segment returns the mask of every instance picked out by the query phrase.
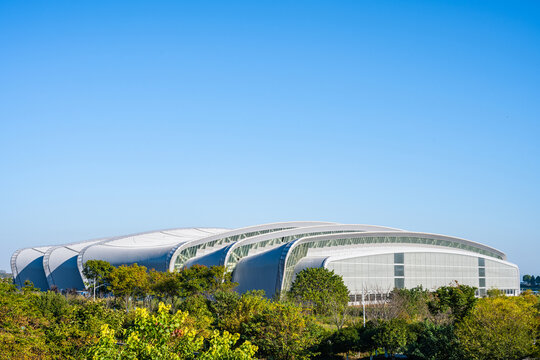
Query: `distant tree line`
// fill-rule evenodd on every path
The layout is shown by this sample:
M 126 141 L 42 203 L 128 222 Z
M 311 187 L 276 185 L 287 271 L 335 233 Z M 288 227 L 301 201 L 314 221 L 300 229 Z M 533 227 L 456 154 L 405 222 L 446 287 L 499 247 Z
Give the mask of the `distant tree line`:
M 12 274 L 10 273 L 5 272 L 7 271 L 1 270 L 0 271 L 0 278 L 11 278 L 12 276 Z
M 524 284 L 527 286 L 534 287 L 540 287 L 540 275 L 536 276 L 532 275 L 525 274 L 527 275 L 523 275 L 522 279 Z

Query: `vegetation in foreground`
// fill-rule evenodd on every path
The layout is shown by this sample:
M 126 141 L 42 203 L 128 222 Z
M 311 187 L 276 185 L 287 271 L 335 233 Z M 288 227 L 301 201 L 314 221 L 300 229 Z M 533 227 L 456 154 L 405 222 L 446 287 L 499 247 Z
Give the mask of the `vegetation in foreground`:
M 539 352 L 537 341 L 540 322 L 539 297 L 529 292 L 517 297 L 507 297 L 496 291 L 490 291 L 488 297 L 480 299 L 474 298 L 475 288 L 456 284 L 430 292 L 420 288 L 408 290 L 394 290 L 390 300 L 366 306 L 365 315 L 359 307 L 347 306 L 348 292 L 340 276 L 324 269 L 307 269 L 299 273 L 289 293 L 276 300 L 268 299 L 259 291 L 239 295 L 224 268 L 195 266 L 175 273 L 156 272 L 137 265 L 113 267 L 103 261 L 89 261 L 85 266 L 85 276 L 90 279 L 89 290 L 91 295 L 96 287 L 96 300 L 77 295 L 38 291 L 30 284 L 18 290 L 9 279 L 0 279 L 0 353 L 3 359 L 225 359 L 269 359 L 278 360 L 366 358 L 387 353 L 391 358 L 400 353 L 411 359 L 453 360 L 462 359 L 520 359 L 537 356 Z

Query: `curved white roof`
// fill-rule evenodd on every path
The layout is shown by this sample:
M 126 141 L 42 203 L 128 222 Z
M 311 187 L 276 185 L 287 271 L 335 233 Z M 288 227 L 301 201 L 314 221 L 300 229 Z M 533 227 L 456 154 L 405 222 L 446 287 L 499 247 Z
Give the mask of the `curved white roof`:
M 506 260 L 506 254 L 495 248 L 476 242 L 460 238 L 438 234 L 417 232 L 402 231 L 399 233 L 399 237 L 414 237 L 434 239 L 458 244 L 475 249 L 472 251 L 494 257 L 498 257 L 503 260 Z M 365 232 L 357 235 L 351 233 L 335 234 L 312 236 L 303 238 L 291 244 L 291 249 L 304 243 L 311 242 L 320 242 L 326 240 L 335 240 L 343 238 L 361 237 L 387 237 L 391 238 L 396 236 L 396 232 L 380 231 L 374 232 Z M 436 246 L 449 247 L 443 243 L 430 246 Z M 323 251 L 328 252 L 332 248 L 324 248 Z M 356 247 L 359 245 L 353 245 Z
M 259 251 L 258 252 L 266 251 L 272 248 L 279 246 L 284 242 L 292 241 L 288 237 L 303 237 L 316 235 L 324 233 L 365 232 L 383 231 L 388 232 L 400 232 L 404 230 L 374 225 L 352 224 L 343 224 L 331 223 L 333 224 L 328 224 L 290 229 L 256 236 L 241 240 L 236 242 L 230 246 L 222 253 L 222 257 L 219 265 L 227 265 L 230 257 L 233 252 L 240 247 L 252 244 L 263 243 L 263 242 L 275 239 L 283 238 L 285 240 L 270 247 L 266 247 Z
M 506 255 L 502 252 L 494 248 L 475 242 L 459 238 L 436 234 L 403 231 L 398 233 L 394 232 L 377 232 L 349 233 L 322 235 L 306 237 L 289 243 L 282 247 L 278 269 L 278 274 L 276 280 L 276 292 L 281 292 L 287 287 L 291 274 L 287 272 L 292 270 L 288 267 L 289 259 L 294 249 L 304 244 L 312 244 L 302 258 L 328 256 L 343 254 L 347 252 L 357 252 L 364 248 L 379 247 L 390 247 L 393 249 L 397 246 L 403 247 L 407 245 L 406 239 L 413 239 L 415 238 L 431 240 L 420 246 L 427 248 L 431 247 L 449 249 L 461 249 L 471 253 L 479 254 L 501 260 L 506 260 Z M 349 243 L 340 244 L 331 242 L 343 239 L 361 239 L 363 238 L 378 238 L 387 239 L 388 241 L 377 243 Z M 396 238 L 401 238 L 400 242 L 392 242 Z M 326 243 L 330 245 L 322 245 Z
M 161 271 L 174 270 L 176 265 L 180 267 L 201 263 L 207 265 L 226 265 L 233 271 L 233 281 L 239 282 L 238 291 L 260 288 L 266 290 L 269 296 L 282 290 L 285 279 L 287 285 L 295 268 L 318 266 L 354 256 L 364 256 L 371 253 L 395 251 L 404 252 L 410 250 L 439 251 L 489 257 L 500 262 L 505 262 L 506 256 L 503 252 L 488 246 L 468 240 L 436 234 L 412 232 L 380 226 L 309 221 L 264 224 L 231 230 L 222 228 L 185 228 L 162 230 L 54 246 L 43 246 L 17 250 L 10 259 L 15 283 L 22 287 L 25 280 L 31 280 L 35 286 L 44 290 L 56 285 L 59 289 L 84 288 L 83 263 L 91 259 L 105 260 L 115 266 L 135 263 Z
M 29 280 L 33 283 L 35 287 L 44 290 L 48 289 L 48 285 L 43 266 L 43 258 L 45 254 L 52 246 L 42 246 L 40 247 L 26 248 L 18 250 L 11 256 L 11 265 L 14 282 L 19 286 L 23 286 L 25 281 Z
M 91 240 L 69 244 L 61 246 L 55 246 L 48 249 L 44 255 L 43 260 L 43 267 L 49 288 L 55 286 L 59 289 L 77 289 L 85 287 L 83 280 L 77 266 L 77 256 L 81 250 L 90 245 L 108 240 L 108 238 L 103 238 L 101 239 Z
M 115 266 L 134 263 L 145 266 L 150 269 L 152 268 L 159 271 L 164 271 L 168 270 L 168 255 L 171 250 L 179 244 L 183 244 L 215 234 L 218 234 L 229 230 L 221 228 L 182 228 L 142 233 L 118 237 L 85 247 L 78 255 L 77 262 L 79 270 L 82 273 L 83 264 L 87 261 L 93 259 L 105 260 Z
M 190 266 L 195 263 L 199 263 L 196 261 L 203 256 L 216 252 L 232 243 L 259 235 L 263 233 L 267 234 L 286 229 L 292 229 L 302 227 L 330 224 L 336 224 L 329 222 L 307 221 L 295 221 L 291 222 L 277 222 L 258 225 L 236 229 L 190 242 L 178 244 L 169 254 L 169 270 L 173 272 L 175 265 L 175 261 L 179 254 L 189 248 L 193 248 L 195 254 L 184 262 L 182 266 Z

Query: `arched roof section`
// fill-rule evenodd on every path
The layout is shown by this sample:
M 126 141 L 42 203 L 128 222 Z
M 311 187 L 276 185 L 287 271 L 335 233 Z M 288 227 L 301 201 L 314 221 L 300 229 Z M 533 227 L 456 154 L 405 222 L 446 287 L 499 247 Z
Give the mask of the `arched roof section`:
M 171 250 L 168 256 L 169 268 L 170 271 L 177 270 L 185 266 L 189 266 L 195 263 L 199 263 L 195 259 L 199 259 L 206 265 L 213 262 L 211 253 L 215 252 L 237 241 L 263 234 L 301 227 L 329 224 L 335 224 L 330 222 L 308 221 L 294 221 L 292 222 L 282 222 L 270 223 L 258 225 L 236 229 L 215 235 L 206 237 L 189 243 L 181 243 Z
M 137 263 L 150 269 L 154 269 L 160 271 L 164 271 L 168 270 L 167 258 L 170 250 L 179 244 L 188 243 L 205 237 L 227 231 L 227 229 L 219 228 L 183 228 L 179 229 L 174 229 L 142 233 L 115 238 L 90 245 L 81 250 L 77 258 L 77 266 L 82 275 L 83 264 L 87 261 L 93 259 L 107 261 L 115 266 Z
M 11 257 L 11 268 L 15 284 L 22 287 L 27 279 L 32 282 L 36 288 L 38 288 L 44 291 L 49 289 L 43 266 L 43 257 L 46 252 L 52 246 L 44 246 L 42 247 L 34 247 L 17 250 Z
M 219 266 L 223 265 L 222 263 L 222 259 L 227 250 L 233 244 L 230 244 L 223 247 L 219 247 L 214 251 L 203 254 L 205 255 L 194 257 L 189 259 L 184 263 L 184 267 L 188 268 L 194 265 L 200 265 L 209 267 L 214 266 Z
M 506 255 L 499 250 L 479 243 L 459 238 L 436 234 L 412 232 L 366 232 L 364 233 L 352 233 L 312 236 L 303 238 L 289 243 L 283 247 L 281 253 L 276 286 L 276 292 L 281 292 L 289 288 L 291 284 L 296 264 L 302 259 L 308 256 L 319 256 L 323 254 L 327 256 L 345 255 L 353 246 L 357 252 L 362 245 L 368 247 L 390 245 L 395 247 L 396 245 L 405 246 L 409 244 L 427 247 L 435 247 L 457 249 L 501 260 L 506 260 Z
M 422 252 L 437 253 L 454 254 L 468 256 L 476 258 L 481 257 L 516 268 L 519 267 L 515 264 L 511 263 L 506 260 L 491 257 L 461 249 L 452 249 L 440 247 L 412 246 L 408 244 L 401 246 L 375 246 L 367 248 L 361 247 L 347 251 L 347 253 L 340 253 L 334 254 L 324 257 L 323 267 L 332 262 L 359 257 L 395 253 L 415 253 Z M 303 259 L 311 258 L 311 256 L 308 257 Z
M 275 288 L 278 274 L 278 267 L 282 249 L 286 245 L 281 246 L 258 254 L 242 258 L 238 263 L 232 275 L 232 281 L 239 284 L 235 289 L 238 293 L 244 293 L 250 290 L 264 290 L 266 295 L 271 298 L 275 292 Z
M 81 290 L 85 288 L 83 279 L 77 265 L 77 257 L 81 250 L 88 246 L 105 241 L 110 240 L 110 238 L 104 238 L 100 239 L 90 240 L 52 247 L 47 250 L 43 257 L 43 267 L 49 288 L 55 286 L 59 289 L 76 289 Z
M 335 224 L 330 224 L 297 228 L 256 236 L 241 240 L 228 247 L 226 252 L 223 252 L 222 258 L 219 265 L 224 265 L 229 271 L 233 271 L 238 262 L 244 257 L 263 252 L 303 237 L 313 236 L 327 234 L 334 234 L 348 232 L 361 232 L 376 231 L 399 232 L 403 230 L 380 226 L 373 225 L 353 224 Z

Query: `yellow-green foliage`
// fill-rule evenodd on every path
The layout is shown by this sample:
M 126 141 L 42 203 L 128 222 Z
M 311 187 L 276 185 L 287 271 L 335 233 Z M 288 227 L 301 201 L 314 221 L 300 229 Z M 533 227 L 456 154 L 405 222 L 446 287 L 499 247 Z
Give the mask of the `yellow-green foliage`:
M 46 343 L 46 337 L 43 329 L 49 325 L 49 321 L 41 316 L 30 300 L 32 298 L 39 295 L 35 294 L 18 292 L 9 279 L 0 279 L 0 353 L 3 358 L 16 360 L 29 359 L 45 359 L 50 357 L 51 353 Z
M 102 325 L 107 324 L 114 328 L 120 328 L 124 319 L 123 313 L 107 308 L 102 301 L 94 302 L 72 298 L 68 300 L 65 296 L 51 292 L 40 292 L 30 287 L 23 288 L 21 292 L 7 280 L 0 280 L 0 359 L 81 359 L 86 347 L 90 346 L 96 342 Z
M 114 295 L 118 297 L 124 297 L 125 300 L 126 310 L 129 306 L 129 301 L 130 297 L 143 295 L 148 291 L 149 281 L 146 267 L 135 264 L 128 266 L 123 265 L 113 269 L 108 276 L 108 279 L 110 283 L 110 287 Z
M 243 342 L 241 345 L 233 349 L 241 335 L 237 334 L 231 334 L 225 330 L 221 335 L 219 331 L 215 330 L 209 341 L 208 350 L 202 353 L 197 359 L 204 360 L 247 360 L 254 359 L 254 356 L 257 350 L 257 347 L 253 345 L 248 341 Z
M 312 317 L 304 314 L 301 307 L 295 304 L 289 303 L 270 302 L 260 313 L 256 314 L 243 325 L 243 335 L 259 347 L 259 356 L 278 360 L 309 359 L 312 355 L 310 349 L 318 340 L 317 335 L 318 331 Z
M 531 296 L 510 297 L 500 296 L 498 297 L 480 299 L 470 314 L 457 324 L 456 333 L 459 342 L 468 358 L 476 360 L 501 359 L 520 359 L 530 355 L 534 352 L 534 348 L 537 336 L 538 323 L 537 312 L 535 308 L 537 297 Z
M 392 353 L 402 353 L 417 360 L 514 359 L 537 356 L 540 304 L 537 296 L 529 292 L 517 297 L 507 297 L 496 291 L 489 291 L 490 298 L 474 299 L 474 288 L 459 285 L 441 288 L 434 294 L 420 289 L 396 291 L 390 303 L 382 304 L 364 328 L 357 319 L 335 335 L 319 327 L 309 309 L 298 303 L 267 299 L 261 290 L 240 295 L 230 290 L 232 283 L 220 284 L 223 268 L 208 270 L 200 267 L 178 274 L 147 273 L 143 267 L 134 266 L 114 268 L 106 279 L 113 293 L 143 306 L 127 313 L 110 298 L 93 300 L 77 296 L 38 291 L 30 284 L 19 290 L 8 280 L 0 280 L 0 360 L 49 359 L 76 360 L 81 359 L 128 359 L 247 360 L 256 357 L 277 360 L 292 360 L 309 359 L 318 353 L 321 360 L 349 351 L 372 351 L 383 348 Z M 332 310 L 332 301 L 323 303 Z M 172 303 L 165 306 L 159 299 Z M 317 314 L 327 314 L 326 309 Z
M 178 311 L 172 314 L 170 312 L 170 305 L 160 304 L 157 313 L 152 315 L 144 308 L 136 308 L 133 324 L 129 327 L 117 339 L 115 331 L 106 325 L 102 327 L 101 336 L 98 343 L 89 350 L 89 358 L 96 360 L 136 359 L 141 360 L 180 360 L 197 358 L 208 359 L 246 360 L 251 359 L 258 348 L 246 342 L 234 349 L 233 348 L 240 336 L 226 333 L 221 334 L 215 331 L 209 340 L 208 350 L 204 350 L 204 344 L 205 340 L 192 325 L 187 312 Z

